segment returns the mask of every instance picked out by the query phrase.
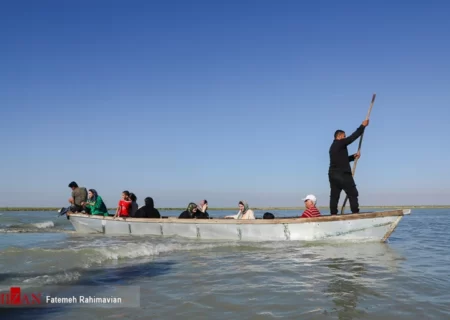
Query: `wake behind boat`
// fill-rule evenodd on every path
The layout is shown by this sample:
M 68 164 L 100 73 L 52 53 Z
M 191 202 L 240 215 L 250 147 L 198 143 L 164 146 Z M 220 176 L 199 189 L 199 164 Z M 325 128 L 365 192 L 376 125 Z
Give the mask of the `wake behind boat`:
M 77 233 L 101 233 L 111 235 L 126 235 L 179 236 L 189 238 L 216 240 L 269 241 L 283 241 L 296 240 L 311 241 L 338 240 L 378 241 L 385 242 L 396 228 L 403 216 L 411 213 L 410 209 L 398 210 L 327 216 L 306 219 L 296 218 L 284 218 L 245 220 L 217 218 L 209 219 L 181 219 L 174 217 L 165 217 L 157 219 L 141 218 L 118 218 L 72 213 L 67 214 Z

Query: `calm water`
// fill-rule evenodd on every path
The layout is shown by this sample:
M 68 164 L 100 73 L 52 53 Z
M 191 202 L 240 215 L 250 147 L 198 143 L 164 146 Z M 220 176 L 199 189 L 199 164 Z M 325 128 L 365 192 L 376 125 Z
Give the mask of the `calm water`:
M 6 288 L 12 285 L 38 287 L 53 285 L 137 285 L 141 287 L 141 309 L 85 309 L 74 306 L 53 308 L 49 310 L 23 310 L 0 309 L 1 318 L 22 319 L 229 319 L 235 318 L 246 319 L 450 319 L 450 209 L 422 210 L 417 209 L 409 216 L 404 217 L 388 243 L 335 243 L 271 242 L 249 243 L 191 240 L 175 237 L 110 237 L 102 235 L 89 236 L 75 234 L 69 221 L 64 217 L 56 217 L 56 212 L 0 212 L 0 286 Z M 221 216 L 235 212 L 211 212 L 212 216 Z M 295 212 L 276 212 L 280 215 L 293 216 Z M 176 215 L 180 212 L 164 212 L 165 215 Z

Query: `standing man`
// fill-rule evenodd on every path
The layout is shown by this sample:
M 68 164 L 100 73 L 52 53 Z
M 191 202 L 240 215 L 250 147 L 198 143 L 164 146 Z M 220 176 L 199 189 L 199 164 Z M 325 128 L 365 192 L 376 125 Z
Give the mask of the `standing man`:
M 330 160 L 330 165 L 328 173 L 331 191 L 330 194 L 330 214 L 335 216 L 338 212 L 338 204 L 341 191 L 344 190 L 349 200 L 352 213 L 359 213 L 358 192 L 351 171 L 350 162 L 360 157 L 359 150 L 357 153 L 350 156 L 348 154 L 347 146 L 359 138 L 364 131 L 365 127 L 369 125 L 369 120 L 366 119 L 358 129 L 347 138 L 345 132 L 341 130 L 337 130 L 334 135 L 334 140 L 329 150 Z
M 77 183 L 73 181 L 67 186 L 72 189 L 72 195 L 70 199 L 69 197 L 69 203 L 71 203 L 70 210 L 72 212 L 80 212 L 83 210 L 82 203 L 87 201 L 87 191 L 85 187 L 78 187 Z

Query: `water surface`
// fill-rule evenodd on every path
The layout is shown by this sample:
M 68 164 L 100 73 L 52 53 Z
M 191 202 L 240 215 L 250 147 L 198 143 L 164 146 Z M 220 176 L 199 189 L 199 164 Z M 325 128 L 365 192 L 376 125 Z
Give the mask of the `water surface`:
M 446 209 L 417 210 L 404 217 L 388 243 L 348 243 L 254 242 L 191 240 L 178 237 L 127 236 L 85 235 L 76 234 L 66 217 L 57 217 L 55 212 L 0 212 L 0 286 L 5 289 L 14 284 L 23 287 L 43 288 L 50 285 L 94 285 L 99 287 L 109 285 L 137 285 L 141 287 L 141 307 L 132 309 L 85 309 L 74 306 L 55 307 L 50 310 L 0 310 L 3 315 L 13 319 L 196 319 L 228 319 L 237 317 L 246 319 L 450 319 L 450 249 L 449 244 L 450 212 Z M 294 216 L 296 211 L 276 211 L 279 216 Z M 219 216 L 235 213 L 211 211 L 210 215 Z M 177 216 L 180 212 L 161 212 L 165 215 Z

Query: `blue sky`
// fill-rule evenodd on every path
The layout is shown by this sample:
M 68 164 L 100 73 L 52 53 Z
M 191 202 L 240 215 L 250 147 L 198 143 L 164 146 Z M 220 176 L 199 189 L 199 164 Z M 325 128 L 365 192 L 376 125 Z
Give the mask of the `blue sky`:
M 248 200 L 251 206 L 285 206 L 302 205 L 301 197 L 309 193 L 317 194 L 320 205 L 328 205 L 328 151 L 335 129 L 343 129 L 349 134 L 358 127 L 366 115 L 373 91 L 377 96 L 355 176 L 362 205 L 423 204 L 448 204 L 450 197 L 450 157 L 448 124 L 450 115 L 450 20 L 447 15 L 450 4 L 444 1 L 412 2 L 379 1 L 371 3 L 354 1 L 54 1 L 5 1 L 0 4 L 0 115 L 1 119 L 0 206 L 64 206 L 70 194 L 68 183 L 73 180 L 84 186 L 97 189 L 109 206 L 114 206 L 125 189 L 135 192 L 140 200 L 151 195 L 158 206 L 185 206 L 189 202 L 207 198 L 212 206 L 235 206 L 240 199 Z M 348 150 L 355 153 L 357 146 L 355 142 Z

